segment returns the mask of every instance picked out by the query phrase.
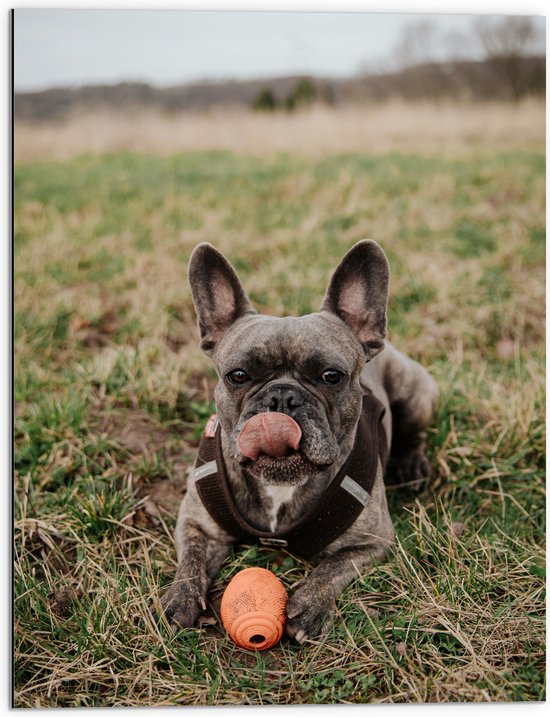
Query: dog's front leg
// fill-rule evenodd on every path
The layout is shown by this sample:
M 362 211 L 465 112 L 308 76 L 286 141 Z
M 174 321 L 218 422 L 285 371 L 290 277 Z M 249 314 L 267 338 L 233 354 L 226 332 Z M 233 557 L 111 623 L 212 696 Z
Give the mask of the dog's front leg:
M 332 623 L 336 599 L 353 579 L 364 573 L 372 564 L 383 560 L 388 550 L 388 545 L 379 544 L 370 548 L 352 546 L 343 548 L 323 560 L 299 586 L 296 592 L 290 597 L 287 610 L 286 634 L 301 643 L 327 631 Z
M 376 478 L 368 504 L 351 527 L 325 549 L 321 562 L 301 584 L 289 600 L 287 611 L 287 620 L 286 633 L 300 642 L 325 632 L 331 625 L 336 600 L 352 580 L 362 575 L 375 564 L 383 561 L 394 543 L 395 533 L 388 507 L 381 465 Z
M 207 565 L 211 566 L 215 564 L 217 570 L 227 552 L 223 552 L 220 545 L 217 552 L 199 525 L 190 522 L 186 527 L 182 543 L 182 553 L 173 582 L 167 593 L 161 598 L 161 604 L 165 615 L 170 625 L 176 628 L 184 628 L 193 626 L 201 610 L 206 609 L 206 595 L 209 583 Z
M 173 583 L 161 600 L 162 609 L 170 625 L 176 629 L 190 627 L 194 625 L 201 610 L 206 609 L 206 594 L 211 581 L 218 571 L 223 561 L 230 551 L 231 541 L 214 538 L 206 532 L 199 522 L 189 518 L 185 514 L 181 520 L 181 510 L 177 528 L 178 557 L 179 561 Z

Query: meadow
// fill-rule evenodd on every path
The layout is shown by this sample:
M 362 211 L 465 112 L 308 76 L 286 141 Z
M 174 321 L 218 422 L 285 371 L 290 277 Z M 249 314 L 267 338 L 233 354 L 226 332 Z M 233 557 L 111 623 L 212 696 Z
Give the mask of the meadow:
M 73 118 L 65 127 L 16 127 L 14 259 L 14 706 L 33 707 L 538 701 L 545 699 L 545 105 L 526 103 L 514 106 L 380 108 L 367 116 L 308 113 L 294 117 L 223 116 L 189 120 L 136 118 L 123 133 L 123 120 Z M 383 246 L 391 266 L 389 340 L 429 368 L 440 386 L 441 399 L 428 442 L 435 478 L 421 495 L 392 487 L 389 498 L 398 538 L 392 558 L 353 583 L 339 600 L 334 624 L 328 636 L 302 646 L 286 640 L 267 652 L 247 653 L 230 642 L 217 621 L 221 593 L 231 576 L 243 567 L 257 564 L 275 571 L 289 591 L 313 566 L 287 553 L 251 545 L 237 546 L 212 587 L 200 628 L 174 634 L 149 614 L 175 573 L 173 527 L 201 430 L 211 411 L 215 373 L 200 351 L 185 267 L 195 244 L 209 240 L 232 260 L 259 311 L 283 315 L 317 311 L 331 270 L 355 240 L 373 238 Z

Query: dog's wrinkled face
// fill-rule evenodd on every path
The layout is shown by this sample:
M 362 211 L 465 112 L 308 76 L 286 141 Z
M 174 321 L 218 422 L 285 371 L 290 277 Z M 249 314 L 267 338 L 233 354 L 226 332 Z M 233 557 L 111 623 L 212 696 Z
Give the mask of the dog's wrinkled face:
M 360 373 L 365 362 L 377 354 L 384 346 L 389 273 L 387 261 L 381 248 L 374 242 L 365 241 L 354 245 L 332 275 L 320 312 L 301 317 L 276 318 L 256 314 L 232 266 L 218 251 L 208 244 L 201 244 L 194 251 L 189 263 L 189 279 L 197 312 L 202 349 L 213 358 L 220 379 L 215 390 L 216 407 L 225 436 L 224 449 L 227 458 L 241 465 L 246 471 L 270 484 L 298 485 L 350 453 L 361 408 Z
M 231 456 L 250 472 L 272 483 L 296 484 L 333 463 L 339 455 L 340 448 L 352 434 L 359 415 L 361 392 L 359 377 L 365 358 L 360 342 L 337 317 L 325 312 L 297 318 L 280 318 L 252 315 L 241 318 L 224 334 L 213 356 L 220 379 L 215 391 L 216 404 L 220 420 L 229 440 L 228 445 Z M 247 421 L 262 412 L 281 412 L 291 417 L 300 428 L 301 434 L 298 450 L 289 447 L 285 455 L 273 456 L 262 450 L 260 437 L 259 455 L 254 461 L 243 454 L 238 445 L 238 438 Z

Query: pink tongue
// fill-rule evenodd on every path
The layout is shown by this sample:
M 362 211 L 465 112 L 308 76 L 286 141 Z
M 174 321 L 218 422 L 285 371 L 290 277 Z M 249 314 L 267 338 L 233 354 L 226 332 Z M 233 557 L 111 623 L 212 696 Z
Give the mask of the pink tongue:
M 255 462 L 262 453 L 277 458 L 281 458 L 288 454 L 290 448 L 297 451 L 302 434 L 299 425 L 289 416 L 283 413 L 275 412 L 264 412 L 256 415 L 247 421 L 242 428 L 237 440 L 237 446 L 242 454 Z

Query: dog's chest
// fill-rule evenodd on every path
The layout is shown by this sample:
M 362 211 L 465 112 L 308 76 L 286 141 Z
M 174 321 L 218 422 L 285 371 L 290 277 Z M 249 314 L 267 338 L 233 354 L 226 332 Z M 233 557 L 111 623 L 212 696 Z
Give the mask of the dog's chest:
M 292 501 L 296 490 L 298 486 L 264 486 L 264 494 L 268 500 L 266 501 L 268 514 L 269 528 L 270 532 L 276 532 L 278 525 L 278 518 L 279 512 L 282 506 Z

